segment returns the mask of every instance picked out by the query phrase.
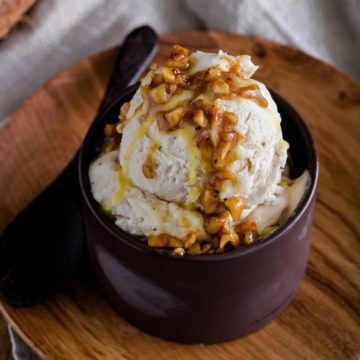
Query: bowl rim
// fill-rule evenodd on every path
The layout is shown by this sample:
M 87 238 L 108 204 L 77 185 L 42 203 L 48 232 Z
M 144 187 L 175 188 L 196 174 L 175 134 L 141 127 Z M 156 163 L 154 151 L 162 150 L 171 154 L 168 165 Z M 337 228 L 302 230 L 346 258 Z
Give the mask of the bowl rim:
M 274 91 L 268 88 L 278 107 L 281 101 L 281 108 L 286 108 L 286 112 L 297 124 L 306 144 L 306 150 L 309 155 L 309 163 L 310 183 L 305 194 L 296 208 L 284 224 L 280 225 L 275 231 L 268 236 L 245 247 L 240 247 L 228 252 L 216 254 L 189 255 L 175 256 L 159 251 L 159 249 L 151 248 L 120 228 L 109 218 L 96 207 L 99 205 L 93 197 L 90 188 L 90 182 L 88 178 L 88 168 L 85 168 L 85 156 L 87 143 L 92 139 L 94 130 L 104 119 L 108 113 L 116 108 L 120 109 L 121 103 L 125 101 L 127 97 L 132 96 L 139 86 L 139 82 L 124 89 L 119 94 L 109 106 L 97 116 L 90 126 L 81 145 L 78 164 L 78 174 L 82 198 L 95 219 L 100 223 L 104 230 L 111 233 L 117 240 L 134 249 L 147 255 L 184 263 L 218 262 L 225 261 L 250 254 L 266 247 L 270 246 L 292 230 L 295 225 L 308 209 L 312 202 L 316 194 L 319 172 L 319 160 L 318 153 L 314 139 L 310 131 L 308 126 L 299 114 L 285 99 Z

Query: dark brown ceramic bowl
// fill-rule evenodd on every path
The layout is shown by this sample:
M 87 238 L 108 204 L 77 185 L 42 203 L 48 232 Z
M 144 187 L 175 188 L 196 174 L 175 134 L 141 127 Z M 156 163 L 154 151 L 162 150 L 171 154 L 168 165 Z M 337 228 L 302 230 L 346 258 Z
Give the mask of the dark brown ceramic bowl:
M 189 343 L 210 343 L 226 341 L 251 333 L 273 319 L 286 307 L 296 294 L 305 271 L 309 250 L 312 219 L 318 175 L 318 159 L 313 140 L 305 123 L 290 105 L 278 95 L 272 93 L 281 114 L 284 137 L 290 144 L 290 154 L 295 165 L 292 176 L 297 177 L 307 168 L 310 174 L 311 183 L 301 203 L 286 223 L 264 240 L 227 253 L 211 255 L 172 257 L 148 247 L 120 229 L 103 213 L 91 194 L 88 173 L 89 166 L 95 155 L 94 149 L 101 136 L 105 122 L 116 121 L 120 105 L 131 98 L 137 87 L 133 86 L 124 91 L 112 105 L 91 126 L 86 136 L 80 153 L 79 172 L 83 201 L 84 218 L 88 245 L 93 268 L 102 291 L 109 302 L 127 320 L 150 334 L 175 341 Z

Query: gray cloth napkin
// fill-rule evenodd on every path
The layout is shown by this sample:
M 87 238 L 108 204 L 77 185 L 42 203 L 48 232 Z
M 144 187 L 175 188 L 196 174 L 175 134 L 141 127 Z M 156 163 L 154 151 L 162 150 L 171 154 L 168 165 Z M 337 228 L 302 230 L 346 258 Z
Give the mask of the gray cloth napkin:
M 159 33 L 197 29 L 211 29 L 259 36 L 297 47 L 314 56 L 337 66 L 356 78 L 360 78 L 360 22 L 358 18 L 360 11 L 360 0 L 352 0 L 205 0 L 86 0 L 81 1 L 65 0 L 39 0 L 30 14 L 31 21 L 18 27 L 4 40 L 0 41 L 0 127 L 6 123 L 17 107 L 39 87 L 63 69 L 85 57 L 120 43 L 127 32 L 139 25 L 148 24 L 154 27 Z M 21 360 L 33 359 L 31 353 L 15 334 L 11 333 L 15 358 Z

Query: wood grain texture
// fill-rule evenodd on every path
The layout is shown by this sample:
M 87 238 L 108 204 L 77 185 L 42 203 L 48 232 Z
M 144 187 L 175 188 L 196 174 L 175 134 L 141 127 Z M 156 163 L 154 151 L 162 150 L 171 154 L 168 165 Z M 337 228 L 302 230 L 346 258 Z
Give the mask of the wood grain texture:
M 16 24 L 22 20 L 24 15 L 34 4 L 37 0 L 0 0 L 0 39 L 5 37 Z
M 360 250 L 359 237 L 360 194 L 358 190 L 360 162 L 359 130 L 360 108 L 360 86 L 341 72 L 296 50 L 259 39 L 212 32 L 206 33 L 191 33 L 163 35 L 157 61 L 164 62 L 173 43 L 180 43 L 192 49 L 215 51 L 221 48 L 232 54 L 251 54 L 255 63 L 261 66 L 255 77 L 264 82 L 288 100 L 307 121 L 316 140 L 320 155 L 320 178 L 310 257 L 305 278 L 294 301 L 277 319 L 256 333 L 236 341 L 213 345 L 184 345 L 168 342 L 145 334 L 115 314 L 99 294 L 93 281 L 74 285 L 72 289 L 41 305 L 27 309 L 15 309 L 2 303 L 1 310 L 25 340 L 44 358 L 59 359 L 292 359 L 360 359 Z M 0 160 L 2 167 L 0 182 L 0 193 L 5 194 L 0 204 L 1 228 L 58 174 L 75 152 L 95 114 L 111 70 L 114 50 L 83 61 L 62 73 L 28 99 L 15 114 L 5 130 L 0 133 Z

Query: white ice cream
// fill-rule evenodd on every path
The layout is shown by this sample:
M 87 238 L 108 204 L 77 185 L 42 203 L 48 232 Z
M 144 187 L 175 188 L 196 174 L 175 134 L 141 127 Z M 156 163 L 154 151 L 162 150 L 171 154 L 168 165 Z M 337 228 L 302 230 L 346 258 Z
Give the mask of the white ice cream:
M 244 80 L 244 87 L 253 84 L 259 84 L 262 96 L 268 101 L 268 108 L 263 108 L 251 100 L 238 97 L 230 100 L 217 100 L 218 105 L 225 110 L 234 113 L 238 120 L 238 128 L 244 139 L 238 150 L 238 160 L 231 165 L 231 169 L 236 172 L 238 179 L 236 184 L 227 183 L 221 191 L 221 199 L 237 195 L 243 198 L 247 208 L 257 205 L 272 198 L 276 185 L 280 182 L 282 170 L 286 163 L 288 144 L 283 140 L 280 125 L 281 119 L 276 106 L 264 84 L 254 80 Z M 155 195 L 164 200 L 184 203 L 191 192 L 197 186 L 201 185 L 204 171 L 201 167 L 200 154 L 196 146 L 190 137 L 195 135 L 195 131 L 189 127 L 188 131 L 178 130 L 170 134 L 159 130 L 155 120 L 150 127 L 146 135 L 137 139 L 128 162 L 128 174 L 132 182 L 140 188 Z M 122 142 L 120 146 L 120 164 L 124 166 L 127 152 L 140 126 L 140 115 L 136 116 L 134 111 L 141 106 L 142 100 L 138 90 L 131 104 L 129 116 L 134 116 L 124 129 Z M 196 52 L 191 56 L 194 58 L 196 71 L 203 71 L 218 64 L 222 70 L 228 70 L 229 62 L 225 59 L 230 57 L 222 52 L 218 54 L 211 54 Z M 158 165 L 157 175 L 155 179 L 147 179 L 142 172 L 141 165 L 145 160 L 151 146 L 155 142 L 161 144 L 161 148 L 155 154 L 155 159 Z M 237 58 L 245 72 L 243 77 L 250 78 L 257 67 L 252 64 L 249 56 L 239 56 Z M 196 178 L 190 176 L 190 168 L 195 165 Z M 147 84 L 149 79 L 145 78 L 142 84 Z M 173 101 L 173 106 L 178 102 Z M 184 99 L 180 98 L 178 103 Z
M 127 115 L 128 119 L 124 129 L 119 153 L 113 152 L 102 155 L 92 163 L 89 173 L 93 194 L 96 200 L 116 218 L 116 224 L 129 233 L 148 236 L 160 234 L 164 232 L 183 239 L 193 230 L 200 236 L 206 236 L 202 216 L 195 209 L 189 210 L 189 205 L 197 203 L 205 177 L 205 169 L 201 160 L 201 155 L 195 141 L 195 128 L 189 125 L 185 125 L 171 132 L 161 131 L 154 117 L 150 114 L 143 118 L 148 109 L 143 103 L 140 88 L 134 96 L 130 104 L 130 109 Z M 242 219 L 248 216 L 258 222 L 260 231 L 275 223 L 285 211 L 291 212 L 302 197 L 293 195 L 291 188 L 279 186 L 283 169 L 286 163 L 288 145 L 283 139 L 280 125 L 281 118 L 276 105 L 265 85 L 257 81 L 250 79 L 257 68 L 251 61 L 249 56 L 232 57 L 222 52 L 215 54 L 196 52 L 191 55 L 192 68 L 191 74 L 206 70 L 216 65 L 225 71 L 229 70 L 229 58 L 237 62 L 242 70 L 244 87 L 255 83 L 259 86 L 262 96 L 268 101 L 268 107 L 262 107 L 252 100 L 239 97 L 225 100 L 217 99 L 217 104 L 222 110 L 231 112 L 237 117 L 237 128 L 244 139 L 237 148 L 237 157 L 230 165 L 230 169 L 236 173 L 236 182 L 226 181 L 219 192 L 221 200 L 235 196 L 239 196 L 243 199 L 245 206 Z M 156 177 L 152 179 L 146 178 L 142 171 L 142 165 L 151 151 L 157 164 Z M 168 111 L 192 97 L 193 93 L 184 91 L 179 97 L 175 96 L 166 105 L 158 105 L 157 110 Z M 293 186 L 297 189 L 296 193 L 303 193 L 307 182 L 303 181 L 300 186 L 296 181 Z M 151 78 L 151 74 L 143 79 L 142 86 L 148 85 Z
M 112 198 L 118 187 L 118 173 L 119 171 L 118 152 L 116 151 L 104 154 L 97 159 L 90 165 L 89 175 L 94 198 L 116 217 L 116 224 L 125 231 L 135 235 L 143 235 L 147 236 L 165 233 L 181 238 L 185 238 L 190 231 L 194 232 L 200 237 L 205 237 L 202 217 L 198 212 L 186 209 L 174 203 L 164 201 L 151 194 L 133 186 L 126 192 L 122 200 L 112 204 Z

